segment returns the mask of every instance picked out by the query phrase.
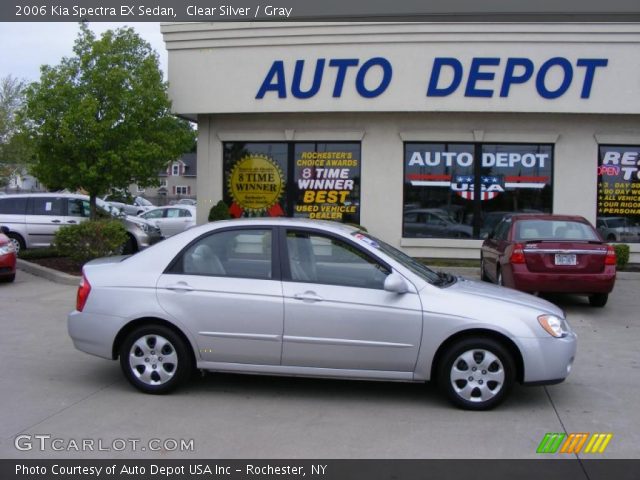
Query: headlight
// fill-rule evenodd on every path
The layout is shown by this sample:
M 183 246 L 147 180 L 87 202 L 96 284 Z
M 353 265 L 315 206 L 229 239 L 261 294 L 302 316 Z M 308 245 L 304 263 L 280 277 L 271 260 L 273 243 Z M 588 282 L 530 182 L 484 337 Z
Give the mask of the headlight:
M 552 336 L 557 338 L 561 338 L 567 336 L 569 332 L 569 328 L 566 321 L 554 315 L 542 315 L 538 317 L 538 320 L 543 329 Z
M 141 224 L 136 224 L 138 227 L 146 233 L 150 232 L 149 231 L 149 225 L 145 224 L 147 223 L 143 223 Z
M 9 254 L 15 252 L 15 247 L 13 243 L 8 243 L 8 244 L 1 246 L 0 247 L 0 255 L 4 255 Z

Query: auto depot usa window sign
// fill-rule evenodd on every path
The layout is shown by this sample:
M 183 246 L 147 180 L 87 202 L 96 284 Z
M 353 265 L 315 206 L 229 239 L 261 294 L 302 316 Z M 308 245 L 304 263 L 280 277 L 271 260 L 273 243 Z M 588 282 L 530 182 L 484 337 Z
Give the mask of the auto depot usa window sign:
M 566 94 L 574 83 L 578 86 L 580 99 L 589 99 L 599 71 L 607 67 L 609 62 L 607 58 L 579 58 L 571 59 L 561 56 L 554 56 L 538 62 L 526 57 L 473 57 L 468 65 L 454 57 L 435 57 L 425 78 L 424 91 L 427 97 L 446 97 L 460 91 L 467 97 L 489 98 L 498 97 L 508 97 L 513 89 L 525 84 L 532 84 L 539 96 L 545 99 L 556 99 Z M 388 90 L 394 79 L 393 63 L 385 57 L 373 57 L 368 59 L 350 58 L 337 58 L 297 59 L 291 64 L 282 60 L 274 60 L 260 84 L 255 96 L 257 100 L 273 97 L 284 99 L 289 98 L 308 99 L 318 95 L 324 83 L 328 83 L 333 98 L 340 98 L 346 90 L 355 90 L 362 98 L 376 98 Z

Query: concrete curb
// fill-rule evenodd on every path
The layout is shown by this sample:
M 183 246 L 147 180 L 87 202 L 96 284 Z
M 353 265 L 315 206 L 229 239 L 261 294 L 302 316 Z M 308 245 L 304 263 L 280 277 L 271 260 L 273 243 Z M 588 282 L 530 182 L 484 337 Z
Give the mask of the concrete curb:
M 17 268 L 28 273 L 38 276 L 57 283 L 76 286 L 80 283 L 81 277 L 72 275 L 65 273 L 33 263 L 21 259 L 17 259 Z

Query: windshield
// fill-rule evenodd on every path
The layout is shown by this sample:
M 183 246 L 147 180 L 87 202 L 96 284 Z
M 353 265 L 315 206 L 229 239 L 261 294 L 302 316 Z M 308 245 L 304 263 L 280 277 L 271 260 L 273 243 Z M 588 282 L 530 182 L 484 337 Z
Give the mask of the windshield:
M 153 204 L 149 201 L 141 197 L 137 197 L 137 201 L 139 205 L 144 206 L 153 206 Z
M 429 268 L 425 265 L 401 251 L 379 239 L 361 231 L 355 231 L 351 234 L 356 238 L 381 251 L 401 264 L 415 274 L 429 283 L 436 285 L 442 285 L 443 281 L 443 276 Z

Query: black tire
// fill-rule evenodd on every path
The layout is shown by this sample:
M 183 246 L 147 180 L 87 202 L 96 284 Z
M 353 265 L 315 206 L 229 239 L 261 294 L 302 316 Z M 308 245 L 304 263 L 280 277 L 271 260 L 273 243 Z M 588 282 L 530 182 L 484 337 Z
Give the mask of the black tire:
M 437 379 L 439 388 L 452 404 L 462 409 L 478 411 L 492 409 L 501 403 L 507 396 L 515 381 L 516 373 L 515 363 L 512 356 L 504 346 L 497 341 L 489 338 L 475 337 L 460 340 L 454 344 L 444 353 L 438 366 Z M 462 359 L 463 355 L 473 360 L 468 363 Z M 453 380 L 457 376 L 461 378 Z
M 608 294 L 604 293 L 595 293 L 597 294 L 592 294 L 588 297 L 590 305 L 593 307 L 596 307 L 601 308 L 605 306 L 608 300 Z
M 18 254 L 20 250 L 24 250 L 26 249 L 26 245 L 24 240 L 20 234 L 13 232 L 8 232 L 7 237 L 11 239 L 16 247 L 16 254 Z
M 486 282 L 490 282 L 490 280 L 485 270 L 485 264 L 484 259 L 481 255 L 480 270 L 480 274 L 481 280 Z
M 146 325 L 136 329 L 127 335 L 121 346 L 119 354 L 122 371 L 129 382 L 140 391 L 151 394 L 165 394 L 175 389 L 189 378 L 194 368 L 193 363 L 193 357 L 189 347 L 178 334 L 169 328 L 159 325 Z M 163 342 L 162 350 L 156 351 L 157 342 Z M 144 345 L 146 352 L 136 345 Z
M 9 283 L 13 282 L 15 279 L 15 274 L 10 274 L 12 275 L 4 276 L 0 276 L 0 282 L 4 282 Z
M 127 234 L 127 240 L 123 246 L 122 249 L 122 254 L 124 255 L 128 255 L 136 253 L 138 251 L 138 247 L 136 239 L 130 234 Z
M 606 240 L 610 242 L 616 242 L 617 240 L 615 235 L 611 234 L 609 234 Z

